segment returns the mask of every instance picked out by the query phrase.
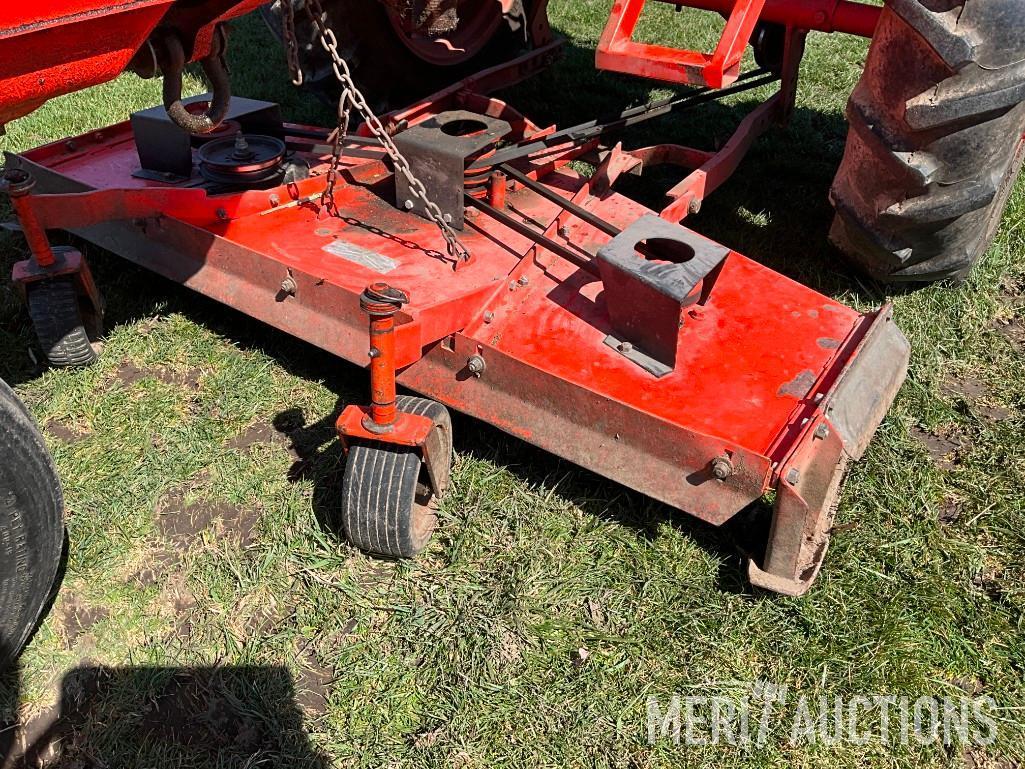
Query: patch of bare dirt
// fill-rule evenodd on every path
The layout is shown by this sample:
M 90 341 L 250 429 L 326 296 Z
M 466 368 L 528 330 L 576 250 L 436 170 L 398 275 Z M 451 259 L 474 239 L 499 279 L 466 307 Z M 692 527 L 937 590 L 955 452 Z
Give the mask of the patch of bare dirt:
M 940 523 L 948 524 L 957 520 L 962 516 L 963 501 L 954 497 L 945 497 L 940 504 L 938 514 L 938 519 Z
M 965 750 L 963 757 L 963 764 L 966 769 L 1021 769 L 1020 763 L 1004 756 L 988 754 L 984 748 L 973 747 Z
M 227 448 L 237 450 L 244 451 L 256 445 L 270 445 L 279 444 L 284 445 L 289 443 L 286 436 L 281 433 L 274 425 L 266 422 L 258 422 L 247 428 L 244 432 L 228 441 Z
M 301 661 L 301 667 L 295 682 L 296 696 L 296 703 L 304 710 L 311 715 L 317 717 L 323 716 L 327 711 L 327 704 L 330 684 L 334 682 L 335 676 L 334 671 L 322 663 L 313 655 L 306 655 Z
M 150 371 L 138 367 L 130 361 L 123 361 L 115 372 L 115 376 L 118 381 L 126 387 L 130 387 L 151 376 Z
M 78 431 L 73 428 L 66 425 L 57 420 L 52 419 L 45 424 L 43 429 L 46 433 L 62 443 L 69 444 L 77 443 L 88 437 L 88 433 Z
M 62 594 L 59 612 L 61 622 L 67 642 L 68 648 L 72 647 L 80 637 L 89 632 L 99 622 L 109 617 L 109 610 L 103 607 L 90 606 L 72 591 L 67 591 Z
M 185 549 L 192 540 L 208 529 L 215 527 L 229 537 L 236 536 L 243 547 L 250 545 L 256 538 L 261 511 L 253 509 L 243 509 L 224 501 L 200 501 L 186 504 L 184 491 L 171 491 L 159 503 L 158 527 L 162 535 L 181 549 Z
M 123 386 L 130 387 L 143 380 L 153 378 L 169 385 L 195 390 L 199 388 L 202 372 L 197 369 L 190 368 L 180 372 L 171 370 L 162 366 L 144 367 L 140 368 L 130 361 L 122 361 L 115 373 L 116 378 Z
M 911 428 L 911 434 L 926 450 L 936 466 L 942 470 L 951 470 L 960 464 L 963 440 L 954 428 L 932 432 L 918 426 Z
M 153 585 L 170 570 L 180 564 L 181 559 L 179 554 L 165 550 L 161 550 L 147 558 L 147 564 L 130 576 L 129 581 L 143 588 Z
M 940 389 L 943 395 L 957 402 L 964 403 L 970 409 L 984 419 L 991 422 L 1000 421 L 1008 418 L 1012 415 L 1009 410 L 995 401 L 987 384 L 980 379 L 969 374 L 965 376 L 949 377 L 941 384 Z

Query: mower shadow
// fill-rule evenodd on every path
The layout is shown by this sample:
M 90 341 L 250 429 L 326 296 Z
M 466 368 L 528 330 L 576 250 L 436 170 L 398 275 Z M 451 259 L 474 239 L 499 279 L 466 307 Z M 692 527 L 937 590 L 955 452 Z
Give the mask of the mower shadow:
M 64 674 L 58 701 L 52 708 L 22 723 L 14 712 L 0 713 L 0 768 L 110 766 L 148 766 L 152 767 L 272 765 L 297 769 L 327 769 L 332 762 L 311 745 L 304 730 L 304 718 L 292 676 L 286 667 L 272 666 L 160 667 L 104 667 L 85 664 Z M 7 703 L 17 701 L 18 675 L 13 670 L 0 679 L 0 688 Z

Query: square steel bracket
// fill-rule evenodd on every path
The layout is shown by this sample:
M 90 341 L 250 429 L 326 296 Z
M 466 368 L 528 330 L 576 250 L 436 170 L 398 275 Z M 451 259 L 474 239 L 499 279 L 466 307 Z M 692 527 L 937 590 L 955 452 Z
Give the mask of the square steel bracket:
M 684 312 L 686 307 L 706 300 L 719 270 L 731 250 L 679 225 L 650 214 L 640 218 L 598 250 L 597 260 L 613 334 L 605 342 L 656 376 L 663 376 L 675 368 L 678 350 L 683 338 Z
M 393 136 L 394 143 L 408 162 L 413 175 L 424 184 L 429 198 L 438 205 L 446 221 L 457 230 L 463 229 L 464 195 L 464 177 L 468 159 L 511 133 L 511 125 L 503 120 L 463 110 L 455 110 L 440 113 Z M 428 219 L 423 201 L 411 192 L 408 181 L 402 173 L 395 173 L 396 207 Z
M 131 114 L 130 122 L 141 166 L 133 175 L 140 178 L 168 181 L 187 179 L 191 176 L 193 165 L 192 149 L 195 142 L 202 142 L 204 137 L 194 137 L 172 122 L 162 104 Z M 283 127 L 279 104 L 240 97 L 232 97 L 225 121 L 234 121 L 243 132 L 267 135 L 283 138 Z M 186 105 L 207 103 L 213 97 L 208 93 L 183 100 Z

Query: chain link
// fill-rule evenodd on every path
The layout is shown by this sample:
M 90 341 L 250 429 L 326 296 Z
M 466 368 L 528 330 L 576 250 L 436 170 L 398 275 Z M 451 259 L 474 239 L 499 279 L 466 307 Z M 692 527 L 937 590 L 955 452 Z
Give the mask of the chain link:
M 304 75 L 299 58 L 299 46 L 295 28 L 294 4 L 290 0 L 286 0 L 282 5 L 282 28 L 288 66 L 292 82 L 296 86 L 301 86 L 304 81 Z
M 305 10 L 317 29 L 322 46 L 332 59 L 332 69 L 342 88 L 338 104 L 339 123 L 335 133 L 332 148 L 332 162 L 323 199 L 333 206 L 333 191 L 342 154 L 342 145 L 347 134 L 351 109 L 355 108 L 363 117 L 370 132 L 380 143 L 393 162 L 396 172 L 402 174 L 413 196 L 420 200 L 424 207 L 428 219 L 438 227 L 446 242 L 448 254 L 459 262 L 468 260 L 470 255 L 436 203 L 431 200 L 423 183 L 414 175 L 408 162 L 399 151 L 382 123 L 354 82 L 347 62 L 339 55 L 337 39 L 332 29 L 326 25 L 324 12 L 319 0 L 305 0 Z M 283 4 L 290 7 L 290 0 Z

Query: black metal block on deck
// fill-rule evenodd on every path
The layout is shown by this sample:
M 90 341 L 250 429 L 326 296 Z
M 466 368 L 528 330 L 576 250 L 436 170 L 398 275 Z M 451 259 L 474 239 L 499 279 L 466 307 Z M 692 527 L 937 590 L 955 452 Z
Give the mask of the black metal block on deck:
M 656 376 L 666 375 L 675 368 L 684 309 L 706 297 L 719 267 L 729 253 L 729 249 L 650 213 L 638 220 L 598 250 L 597 261 L 604 288 L 604 296 L 614 333 L 605 342 Z
M 157 178 L 165 181 L 164 175 L 187 179 L 191 176 L 193 164 L 192 150 L 196 143 L 204 141 L 204 135 L 191 135 L 171 121 L 162 105 L 132 113 L 130 121 L 142 169 L 134 175 L 146 178 Z M 233 121 L 242 132 L 284 138 L 282 119 L 279 105 L 275 103 L 233 96 L 224 122 Z M 208 103 L 213 95 L 206 93 L 184 100 L 185 105 Z M 206 137 L 222 135 L 215 133 Z
M 413 176 L 423 183 L 431 201 L 437 204 L 446 220 L 454 229 L 463 229 L 464 193 L 464 180 L 467 160 L 509 134 L 512 128 L 508 122 L 488 116 L 461 110 L 442 112 L 393 136 L 396 146 L 409 163 Z M 410 211 L 428 219 L 423 201 L 413 194 L 405 176 L 397 169 L 395 174 L 396 206 L 401 210 Z

